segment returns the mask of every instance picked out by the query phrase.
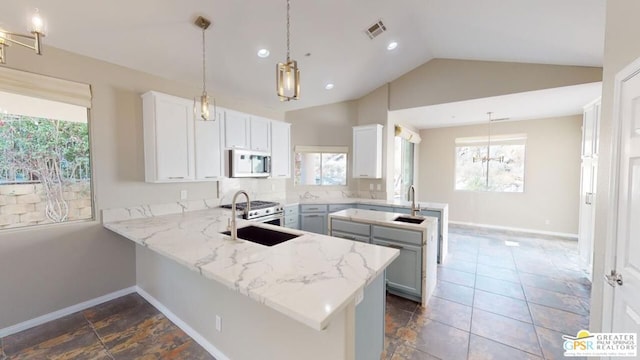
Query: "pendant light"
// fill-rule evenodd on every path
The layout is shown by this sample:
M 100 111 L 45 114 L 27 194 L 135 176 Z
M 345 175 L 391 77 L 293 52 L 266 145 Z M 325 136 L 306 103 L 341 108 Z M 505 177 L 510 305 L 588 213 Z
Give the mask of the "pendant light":
M 210 120 L 214 121 L 216 120 L 215 113 L 216 115 L 215 100 L 214 98 L 214 113 L 212 117 L 209 109 L 210 99 L 207 93 L 206 88 L 206 51 L 205 32 L 211 24 L 210 20 L 207 19 L 201 16 L 199 16 L 195 21 L 195 25 L 202 29 L 202 62 L 203 84 L 203 89 L 202 93 L 200 97 L 200 119 L 206 121 Z M 196 100 L 194 97 L 194 113 L 197 112 L 196 105 Z
M 32 22 L 30 31 L 31 35 L 17 33 L 6 31 L 0 28 L 0 64 L 6 64 L 6 50 L 5 48 L 13 44 L 21 46 L 35 51 L 36 54 L 41 55 L 42 53 L 42 37 L 45 36 L 44 31 L 45 25 L 43 20 L 39 13 L 37 8 L 32 18 Z M 34 44 L 32 45 L 25 41 L 29 41 Z
M 287 0 L 287 18 L 286 16 L 287 24 L 287 30 L 286 34 L 287 38 L 287 54 L 285 63 L 278 63 L 276 68 L 277 92 L 280 101 L 287 101 L 299 99 L 300 87 L 300 73 L 296 61 L 290 59 L 290 0 Z

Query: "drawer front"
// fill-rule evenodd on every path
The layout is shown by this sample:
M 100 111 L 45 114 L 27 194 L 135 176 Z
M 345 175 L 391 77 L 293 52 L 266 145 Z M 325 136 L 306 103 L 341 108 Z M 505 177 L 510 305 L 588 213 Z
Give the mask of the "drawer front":
M 394 208 L 390 206 L 368 205 L 370 204 L 358 204 L 358 209 L 363 209 L 368 210 L 385 212 L 389 212 L 393 213 L 394 212 Z
M 348 240 L 357 241 L 367 243 L 369 243 L 370 239 L 368 236 L 363 236 L 337 231 L 331 231 L 331 236 L 340 238 Z
M 291 215 L 285 216 L 285 222 L 284 220 L 285 225 L 291 224 L 293 223 L 297 223 L 298 221 L 298 216 L 297 214 L 295 215 Z
M 391 241 L 399 241 L 419 246 L 422 246 L 422 232 L 387 227 L 379 226 L 374 225 L 372 231 L 373 238 Z
M 370 236 L 370 224 L 364 224 L 355 222 L 347 221 L 336 219 L 331 219 L 331 229 L 337 231 L 350 233 L 368 237 Z
M 303 204 L 301 205 L 300 206 L 300 210 L 302 213 L 313 212 L 327 212 L 327 205 L 325 204 L 317 205 L 319 204 L 313 204 L 315 205 L 309 204 Z
M 356 207 L 355 204 L 330 204 L 329 207 L 329 212 L 335 212 L 351 208 L 355 208 Z
M 286 216 L 293 215 L 297 215 L 299 211 L 298 210 L 299 206 L 297 205 L 293 205 L 295 206 L 288 206 L 284 208 L 284 215 Z

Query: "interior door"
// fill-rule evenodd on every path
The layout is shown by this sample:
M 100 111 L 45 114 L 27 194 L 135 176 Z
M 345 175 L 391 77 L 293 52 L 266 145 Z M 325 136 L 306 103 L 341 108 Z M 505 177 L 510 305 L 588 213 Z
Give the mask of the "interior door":
M 617 201 L 617 223 L 614 252 L 616 256 L 614 272 L 618 275 L 618 279 L 610 279 L 615 276 L 609 275 L 609 284 L 614 286 L 613 301 L 612 332 L 640 333 L 640 155 L 640 60 L 633 64 L 634 68 L 629 68 L 623 72 L 632 75 L 616 78 L 619 85 L 617 108 L 618 116 L 614 117 L 614 121 L 619 121 L 619 161 Z

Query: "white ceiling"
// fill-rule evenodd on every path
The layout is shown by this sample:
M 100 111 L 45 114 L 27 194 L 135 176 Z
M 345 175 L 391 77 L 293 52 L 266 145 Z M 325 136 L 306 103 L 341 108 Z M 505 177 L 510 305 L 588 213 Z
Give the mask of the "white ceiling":
M 491 119 L 503 119 L 511 121 L 548 118 L 582 114 L 584 106 L 601 96 L 602 82 L 592 83 L 499 96 L 400 110 L 390 112 L 390 117 L 399 123 L 409 125 L 417 129 L 468 125 L 488 122 L 488 112 L 492 112 Z
M 602 66 L 604 36 L 605 0 L 315 0 L 291 0 L 292 57 L 300 63 L 302 84 L 301 100 L 291 103 L 279 103 L 275 94 L 275 64 L 285 59 L 285 0 L 121 0 L 99 1 L 75 0 L 3 0 L 0 27 L 14 31 L 26 31 L 30 12 L 38 7 L 47 24 L 46 46 L 53 46 L 164 77 L 198 84 L 201 80 L 201 31 L 192 23 L 197 15 L 204 15 L 215 23 L 207 32 L 208 72 L 207 87 L 215 91 L 280 110 L 288 110 L 358 98 L 435 57 L 596 66 Z M 381 18 L 389 30 L 374 40 L 369 40 L 362 30 Z M 272 52 L 268 59 L 259 59 L 255 54 L 260 47 L 267 47 Z M 395 39 L 400 45 L 392 52 L 386 51 L 386 44 Z M 336 83 L 332 91 L 323 90 L 327 82 Z

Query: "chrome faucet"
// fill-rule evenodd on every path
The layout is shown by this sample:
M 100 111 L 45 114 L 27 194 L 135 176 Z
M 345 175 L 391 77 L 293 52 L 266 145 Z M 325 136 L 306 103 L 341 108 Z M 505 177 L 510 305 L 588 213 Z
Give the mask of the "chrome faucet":
M 240 190 L 235 193 L 232 200 L 232 215 L 229 220 L 228 227 L 232 240 L 237 240 L 237 231 L 236 204 L 238 195 L 244 194 L 246 198 L 247 205 L 245 209 L 245 214 L 248 214 L 250 210 L 250 201 L 248 193 L 244 190 Z
M 411 212 L 411 216 L 417 216 L 417 213 L 421 211 L 420 206 L 416 207 L 415 196 L 415 189 L 414 185 L 409 186 L 408 196 L 411 201 L 412 201 Z

